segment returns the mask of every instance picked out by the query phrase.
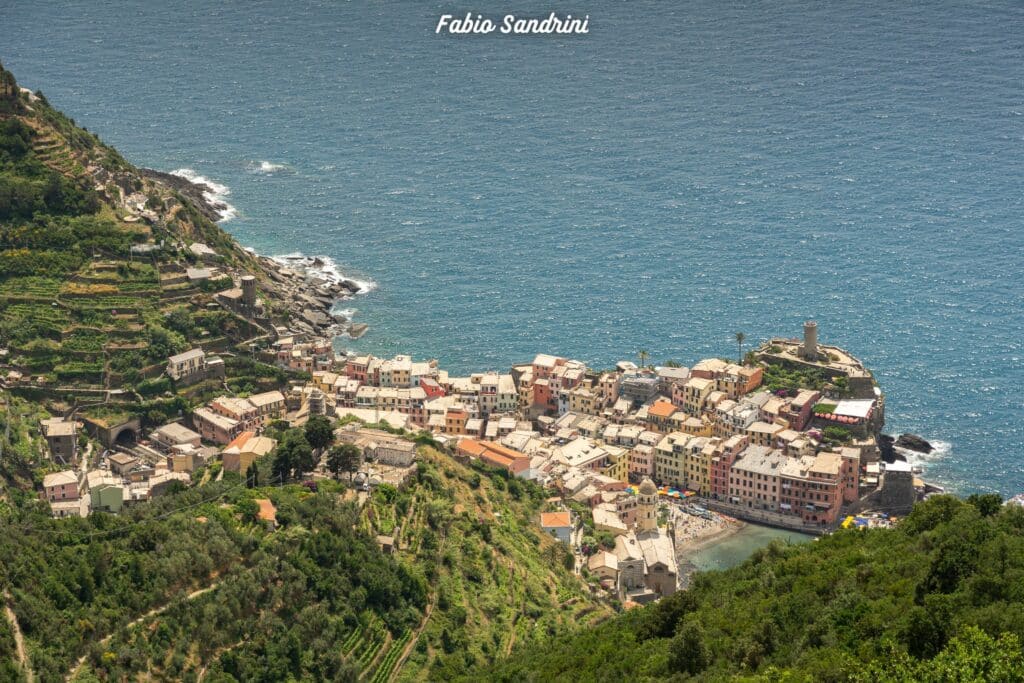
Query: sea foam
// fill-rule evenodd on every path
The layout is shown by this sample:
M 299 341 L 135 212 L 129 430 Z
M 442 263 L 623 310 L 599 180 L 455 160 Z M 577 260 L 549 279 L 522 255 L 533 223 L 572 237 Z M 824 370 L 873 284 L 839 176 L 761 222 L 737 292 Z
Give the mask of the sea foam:
M 894 447 L 894 451 L 905 459 L 907 463 L 914 467 L 920 467 L 922 472 L 925 473 L 928 466 L 934 463 L 938 460 L 943 459 L 950 455 L 952 451 L 952 444 L 946 441 L 934 440 L 928 441 L 933 447 L 932 453 L 924 453 L 900 447 Z
M 271 259 L 284 266 L 333 283 L 349 280 L 357 285 L 359 289 L 358 294 L 364 294 L 370 292 L 378 286 L 375 282 L 368 280 L 362 280 L 344 275 L 335 260 L 326 256 L 308 256 L 299 251 L 287 254 L 272 256 Z
M 252 172 L 266 174 L 268 175 L 287 170 L 290 168 L 287 164 L 273 162 L 266 160 L 252 161 L 248 165 L 248 169 Z
M 225 199 L 230 193 L 230 188 L 199 174 L 191 168 L 180 168 L 170 172 L 171 175 L 179 176 L 195 184 L 204 186 L 208 189 L 203 191 L 203 195 L 206 200 L 215 210 L 219 217 L 218 222 L 228 222 L 237 216 L 237 209 Z

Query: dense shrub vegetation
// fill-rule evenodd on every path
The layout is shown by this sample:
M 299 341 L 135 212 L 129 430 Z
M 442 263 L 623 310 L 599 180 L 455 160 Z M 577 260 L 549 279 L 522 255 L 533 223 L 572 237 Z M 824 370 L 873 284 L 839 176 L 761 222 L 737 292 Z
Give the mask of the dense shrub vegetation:
M 36 675 L 43 681 L 60 681 L 85 653 L 82 680 L 116 680 L 147 670 L 161 680 L 178 680 L 234 646 L 240 650 L 216 666 L 241 680 L 279 681 L 289 679 L 342 680 L 352 673 L 336 643 L 365 620 L 375 619 L 396 635 L 415 625 L 426 602 L 427 585 L 423 576 L 379 551 L 373 539 L 358 529 L 356 507 L 339 501 L 336 487 L 314 495 L 301 486 L 248 490 L 233 478 L 157 499 L 117 517 L 98 514 L 86 519 L 55 521 L 24 506 L 3 521 L 8 532 L 0 538 L 0 586 L 9 589 L 21 628 L 28 642 Z M 281 531 L 268 534 L 259 523 L 237 516 L 245 501 L 267 495 L 277 504 Z M 145 628 L 133 628 L 132 619 L 156 608 L 161 610 Z M 0 663 L 7 641 L 0 629 Z M 213 589 L 189 599 L 190 592 L 209 587 Z
M 921 504 L 896 530 L 840 531 L 808 545 L 767 547 L 741 566 L 730 571 L 696 575 L 692 588 L 648 608 L 632 611 L 597 628 L 541 646 L 523 649 L 481 676 L 507 681 L 663 679 L 673 677 L 717 680 L 741 676 L 763 676 L 770 680 L 828 681 L 871 680 L 1019 680 L 1024 662 L 1024 508 L 1000 508 L 998 497 L 978 496 L 966 502 L 944 495 Z

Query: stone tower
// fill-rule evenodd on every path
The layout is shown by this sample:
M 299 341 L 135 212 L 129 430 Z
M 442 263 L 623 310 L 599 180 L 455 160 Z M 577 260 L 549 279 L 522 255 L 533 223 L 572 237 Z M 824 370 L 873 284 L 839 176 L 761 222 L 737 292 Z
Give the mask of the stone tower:
M 309 415 L 326 415 L 326 404 L 325 395 L 318 389 L 314 389 L 309 393 L 308 404 Z
M 249 311 L 255 310 L 256 298 L 256 280 L 254 276 L 248 275 L 241 277 L 242 303 Z
M 657 529 L 657 489 L 650 478 L 645 478 L 642 482 L 639 488 L 638 499 L 638 514 L 636 528 L 637 532 L 653 531 Z
M 817 360 L 819 356 L 817 336 L 817 325 L 815 321 L 806 321 L 804 324 L 804 341 L 799 350 L 799 356 L 803 359 L 813 361 Z

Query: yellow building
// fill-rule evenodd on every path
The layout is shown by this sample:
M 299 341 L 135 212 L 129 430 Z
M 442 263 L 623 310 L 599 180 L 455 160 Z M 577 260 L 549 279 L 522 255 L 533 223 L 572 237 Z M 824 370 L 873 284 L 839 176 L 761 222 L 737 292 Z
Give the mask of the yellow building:
M 687 381 L 683 388 L 683 395 L 684 403 L 683 408 L 690 416 L 698 416 L 702 414 L 706 402 L 711 393 L 715 390 L 716 384 L 714 380 L 697 377 L 693 377 Z
M 686 448 L 692 437 L 680 432 L 673 432 L 663 437 L 655 447 L 655 479 L 662 484 L 681 488 L 685 488 L 686 483 L 685 466 L 685 456 Z
M 316 371 L 312 373 L 311 384 L 321 391 L 327 394 L 333 394 L 335 385 L 339 377 L 339 374 L 329 371 Z
M 583 387 L 579 387 L 570 391 L 568 395 L 568 402 L 569 412 L 586 415 L 599 415 L 599 402 L 598 398 L 591 389 Z
M 608 465 L 601 470 L 602 474 L 613 478 L 623 482 L 628 483 L 629 477 L 629 452 L 625 449 L 614 446 L 606 445 L 602 447 L 607 451 L 608 455 L 607 459 Z
M 781 432 L 785 431 L 786 427 L 776 424 L 771 424 L 759 421 L 753 423 L 745 430 L 745 434 L 749 437 L 751 443 L 755 445 L 770 448 L 774 447 L 775 436 Z
M 714 424 L 707 416 L 693 417 L 680 412 L 673 416 L 674 428 L 676 430 L 692 436 L 707 437 L 712 436 Z
M 686 477 L 686 487 L 691 490 L 697 491 L 701 496 L 708 497 L 710 493 L 710 472 L 712 455 L 719 440 L 715 439 L 702 438 L 692 440 L 692 444 L 688 446 L 684 455 L 684 469 Z

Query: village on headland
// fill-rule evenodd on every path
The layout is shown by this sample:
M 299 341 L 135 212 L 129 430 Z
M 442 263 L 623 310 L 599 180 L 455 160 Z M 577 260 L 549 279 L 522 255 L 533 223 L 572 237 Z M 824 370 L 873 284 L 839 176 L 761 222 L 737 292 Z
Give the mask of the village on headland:
M 360 455 L 350 472 L 360 500 L 382 484 L 400 486 L 416 469 L 417 443 L 427 440 L 450 457 L 490 467 L 550 492 L 536 527 L 565 542 L 578 570 L 625 604 L 647 602 L 685 585 L 690 553 L 753 522 L 816 536 L 843 526 L 884 526 L 908 513 L 916 500 L 935 492 L 893 447 L 928 448 L 926 442 L 894 442 L 883 434 L 885 398 L 871 373 L 845 349 L 819 343 L 816 323 L 805 323 L 802 338 L 774 338 L 744 354 L 745 336 L 737 332 L 737 357 L 652 365 L 646 351 L 606 369 L 546 353 L 507 368 L 456 376 L 432 360 L 339 353 L 336 340 L 361 337 L 367 326 L 351 321 L 336 305 L 361 292 L 365 286 L 329 270 L 327 261 L 296 255 L 271 259 L 241 248 L 213 223 L 221 217 L 206 188 L 174 175 L 130 168 L 113 152 L 97 145 L 74 148 L 53 131 L 32 138 L 35 152 L 64 172 L 71 168 L 56 151 L 67 151 L 105 200 L 111 224 L 62 271 L 12 277 L 3 282 L 4 348 L 0 348 L 0 398 L 7 412 L 6 429 L 27 423 L 49 454 L 23 453 L 21 481 L 34 484 L 55 518 L 119 512 L 166 492 L 233 473 L 249 481 L 257 461 L 281 455 L 277 438 L 319 416 L 331 424 L 337 442 L 355 445 Z M 310 482 L 335 474 L 319 448 L 320 461 L 303 470 Z M 259 515 L 272 524 L 272 504 L 263 500 Z
M 336 352 L 331 339 L 309 324 L 297 329 L 267 324 L 268 333 L 250 344 L 252 359 L 290 372 L 279 388 L 252 393 L 226 391 L 144 434 L 139 417 L 112 412 L 103 417 L 74 413 L 39 421 L 53 460 L 66 468 L 43 477 L 40 494 L 56 517 L 120 511 L 212 469 L 248 476 L 256 459 L 273 454 L 278 442 L 264 433 L 270 425 L 302 426 L 315 415 L 330 419 L 338 441 L 357 445 L 362 456 L 352 467 L 353 484 L 364 493 L 385 482 L 399 487 L 416 468 L 417 447 L 410 437 L 423 434 L 457 460 L 479 462 L 549 489 L 551 495 L 536 522 L 539 528 L 565 543 L 576 556 L 576 569 L 626 605 L 647 603 L 686 585 L 687 555 L 751 522 L 818 536 L 842 527 L 888 526 L 910 511 L 915 502 L 940 489 L 927 485 L 905 460 L 892 458 L 892 442 L 882 434 L 886 399 L 869 371 L 846 350 L 818 343 L 816 323 L 807 322 L 801 339 L 774 338 L 744 356 L 739 334 L 740 361 L 706 358 L 689 367 L 647 365 L 647 354 L 606 369 L 593 369 L 580 361 L 544 354 L 509 369 L 455 377 L 434 361 L 417 361 L 403 354 L 390 359 Z M 179 389 L 206 382 L 226 388 L 223 358 L 198 346 L 169 357 L 161 373 Z M 235 287 L 216 294 L 219 305 L 257 321 L 263 309 L 252 279 L 242 276 Z M 310 478 L 331 476 L 323 457 Z M 261 516 L 272 521 L 274 511 L 261 509 Z M 22 378 L 8 374 L 8 389 Z

